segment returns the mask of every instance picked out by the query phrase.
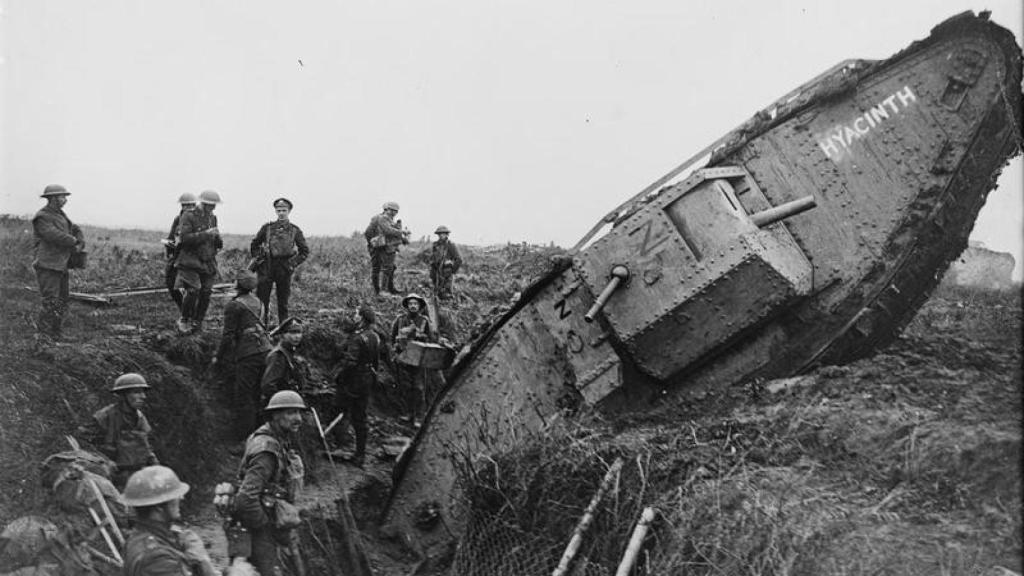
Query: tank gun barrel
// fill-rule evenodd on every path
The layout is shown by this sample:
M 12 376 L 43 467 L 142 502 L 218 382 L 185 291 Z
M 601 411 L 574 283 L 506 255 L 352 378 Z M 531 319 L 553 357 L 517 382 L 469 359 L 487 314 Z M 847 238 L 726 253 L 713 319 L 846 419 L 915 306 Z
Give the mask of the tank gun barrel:
M 758 228 L 762 228 L 782 220 L 811 209 L 817 206 L 816 202 L 813 195 L 809 195 L 750 215 L 750 219 Z
M 622 281 L 627 280 L 630 274 L 627 266 L 617 265 L 612 268 L 611 277 L 607 284 L 584 317 L 585 321 L 589 323 L 593 322 L 596 316 L 604 306 L 614 291 L 618 288 Z

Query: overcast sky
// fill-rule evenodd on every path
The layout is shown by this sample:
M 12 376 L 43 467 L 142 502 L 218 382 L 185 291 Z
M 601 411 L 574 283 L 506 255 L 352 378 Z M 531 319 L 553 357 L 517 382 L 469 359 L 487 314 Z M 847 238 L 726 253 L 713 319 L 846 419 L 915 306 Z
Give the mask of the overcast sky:
M 602 215 L 778 97 L 846 58 L 886 59 L 948 17 L 965 10 L 992 9 L 992 19 L 1022 36 L 1022 0 L 988 0 L 983 6 L 945 0 L 776 1 L 586 0 L 445 1 L 0 0 L 0 162 L 0 213 L 30 214 L 42 204 L 38 196 L 47 183 L 62 183 L 74 192 L 66 209 L 74 220 L 108 227 L 168 228 L 180 193 L 216 189 L 225 201 L 217 212 L 224 232 L 251 234 L 273 216 L 270 200 L 284 195 L 296 202 L 292 219 L 309 234 L 347 234 L 362 228 L 385 200 L 399 201 L 404 222 L 417 238 L 446 223 L 459 243 L 488 244 L 511 240 L 572 246 Z M 971 237 L 995 249 L 1010 252 L 1022 261 L 1022 164 L 1018 157 L 1004 173 Z

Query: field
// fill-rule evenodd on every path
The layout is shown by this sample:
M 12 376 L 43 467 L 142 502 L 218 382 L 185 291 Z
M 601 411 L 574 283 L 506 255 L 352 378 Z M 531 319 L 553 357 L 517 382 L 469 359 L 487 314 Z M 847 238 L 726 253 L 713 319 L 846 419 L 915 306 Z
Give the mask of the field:
M 582 542 L 573 574 L 613 574 L 643 507 L 658 511 L 635 574 L 924 574 L 989 575 L 1021 573 L 1021 304 L 1019 291 L 977 291 L 942 286 L 893 345 L 870 358 L 781 381 L 745 382 L 693 405 L 657 408 L 646 414 L 614 419 L 595 412 L 537 433 L 513 453 L 492 455 L 491 465 L 465 472 L 474 501 L 473 531 L 451 559 L 461 574 L 551 574 L 582 512 L 613 460 L 625 462 Z M 199 528 L 221 561 L 225 544 L 210 503 L 213 484 L 232 478 L 237 461 L 226 440 L 229 412 L 222 377 L 208 366 L 217 341 L 224 297 L 215 298 L 204 334 L 182 338 L 173 333 L 175 310 L 166 293 L 116 298 L 110 307 L 73 303 L 65 324 L 69 341 L 46 356 L 33 355 L 34 319 L 38 304 L 30 262 L 31 232 L 24 219 L 0 217 L 0 339 L 0 525 L 29 513 L 65 519 L 39 478 L 39 462 L 66 447 L 65 441 L 92 412 L 112 400 L 108 388 L 119 372 L 142 371 L 154 387 L 147 410 L 154 425 L 157 455 L 195 487 L 186 501 L 187 520 Z M 390 441 L 413 433 L 397 423 L 394 384 L 387 376 L 372 408 L 370 445 L 378 451 L 364 471 L 311 456 L 304 508 L 303 542 L 314 574 L 339 574 L 334 543 L 340 535 L 333 502 L 347 489 L 375 575 L 427 574 L 440 562 L 421 562 L 414 549 L 382 537 L 376 519 L 390 483 Z M 368 261 L 362 239 L 311 237 L 312 257 L 296 274 L 291 306 L 310 324 L 302 349 L 314 380 L 321 382 L 339 353 L 343 316 L 361 303 L 372 303 L 387 323 L 398 313 L 398 299 L 374 300 L 368 284 Z M 501 311 L 557 249 L 508 245 L 464 250 L 466 266 L 457 279 L 458 306 L 450 309 L 461 342 L 469 341 L 478 326 Z M 72 291 L 95 293 L 161 286 L 164 266 L 158 231 L 88 229 L 90 267 L 72 275 Z M 415 242 L 400 255 L 398 285 L 425 292 L 426 268 L 415 256 L 427 245 Z M 228 237 L 220 261 L 224 282 L 246 263 L 248 237 Z M 0 572 L 16 568 L 0 554 Z

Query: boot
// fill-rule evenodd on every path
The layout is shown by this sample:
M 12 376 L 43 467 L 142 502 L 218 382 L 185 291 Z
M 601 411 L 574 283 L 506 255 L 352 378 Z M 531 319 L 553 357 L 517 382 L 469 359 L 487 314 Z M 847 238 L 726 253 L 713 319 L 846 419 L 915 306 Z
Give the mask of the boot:
M 380 295 L 380 282 L 379 275 L 375 273 L 376 274 L 372 274 L 371 279 L 372 285 L 375 295 Z
M 211 292 L 201 291 L 198 296 L 194 318 L 193 317 L 194 323 L 198 323 L 200 328 L 207 312 L 211 298 Z
M 395 272 L 391 271 L 386 274 L 386 289 L 388 293 L 398 295 L 402 294 L 394 287 L 394 273 Z

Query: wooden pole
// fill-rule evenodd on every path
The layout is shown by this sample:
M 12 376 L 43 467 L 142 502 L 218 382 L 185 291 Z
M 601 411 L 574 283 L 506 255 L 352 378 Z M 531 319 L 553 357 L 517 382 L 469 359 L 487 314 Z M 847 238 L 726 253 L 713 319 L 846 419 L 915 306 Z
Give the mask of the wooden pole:
M 634 565 L 641 549 L 644 540 L 651 524 L 655 518 L 655 511 L 652 507 L 648 507 L 643 510 L 640 518 L 633 532 L 632 536 L 616 572 L 616 576 L 628 576 Z
M 552 572 L 552 576 L 561 576 L 565 575 L 582 542 L 582 538 L 592 521 L 599 503 L 611 485 L 613 479 L 620 471 L 623 464 L 622 458 L 617 458 L 605 474 L 601 484 L 589 503 L 576 527 L 556 569 Z
M 101 533 L 104 539 L 112 553 L 114 558 L 123 564 L 123 559 L 113 541 L 110 535 L 104 527 L 104 522 L 99 517 L 95 510 L 89 507 L 88 510 L 94 522 L 100 530 Z
M 91 477 L 87 477 L 85 478 L 97 500 L 99 505 L 111 527 L 111 530 L 121 545 L 125 546 L 125 539 L 118 526 L 108 506 L 102 493 Z

